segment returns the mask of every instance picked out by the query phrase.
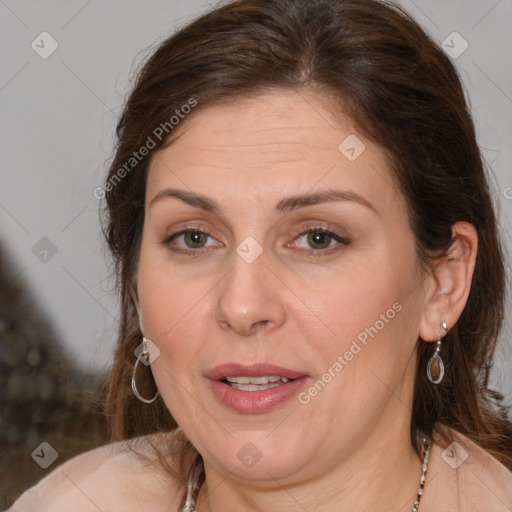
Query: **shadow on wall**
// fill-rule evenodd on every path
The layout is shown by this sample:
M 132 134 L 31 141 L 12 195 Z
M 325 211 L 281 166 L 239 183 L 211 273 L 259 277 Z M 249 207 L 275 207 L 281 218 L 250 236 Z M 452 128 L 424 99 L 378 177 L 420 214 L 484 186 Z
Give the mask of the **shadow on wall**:
M 43 313 L 30 295 L 29 288 L 8 262 L 5 250 L 0 243 L 0 491 L 0 510 L 7 509 L 23 491 L 33 485 L 61 463 L 77 454 L 106 443 L 108 439 L 105 419 L 102 410 L 101 386 L 104 376 L 85 374 L 74 365 L 64 352 Z

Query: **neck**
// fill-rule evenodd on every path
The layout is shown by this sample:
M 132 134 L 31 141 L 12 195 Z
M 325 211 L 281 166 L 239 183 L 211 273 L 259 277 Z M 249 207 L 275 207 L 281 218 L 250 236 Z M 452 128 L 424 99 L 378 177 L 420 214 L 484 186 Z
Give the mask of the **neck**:
M 201 489 L 196 502 L 197 512 L 219 512 L 227 510 L 244 510 L 254 512 L 285 511 L 296 511 L 298 507 L 319 512 L 330 511 L 347 512 L 355 510 L 370 510 L 378 507 L 379 510 L 411 510 L 415 500 L 422 470 L 422 460 L 415 452 L 410 442 L 408 422 L 404 422 L 405 429 L 392 429 L 384 436 L 381 429 L 375 430 L 366 437 L 364 443 L 349 453 L 334 465 L 325 465 L 322 472 L 309 468 L 314 477 L 307 478 L 306 469 L 296 474 L 288 482 L 280 482 L 272 478 L 270 469 L 268 482 L 259 482 L 237 481 L 213 467 L 205 463 L 205 483 Z

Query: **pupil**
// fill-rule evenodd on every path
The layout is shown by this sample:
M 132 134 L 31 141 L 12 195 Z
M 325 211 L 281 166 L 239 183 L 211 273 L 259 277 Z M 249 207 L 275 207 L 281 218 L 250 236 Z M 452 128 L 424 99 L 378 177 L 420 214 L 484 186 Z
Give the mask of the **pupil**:
M 205 234 L 198 231 L 191 231 L 186 234 L 186 237 L 187 245 L 189 245 L 188 241 L 189 243 L 190 241 L 190 245 L 194 245 L 197 244 L 201 245 L 201 237 L 205 237 Z
M 328 247 L 330 242 L 329 238 L 331 237 L 328 234 L 320 232 L 316 231 L 318 232 L 314 232 L 309 235 L 309 242 L 313 244 L 314 245 L 321 245 L 322 248 Z

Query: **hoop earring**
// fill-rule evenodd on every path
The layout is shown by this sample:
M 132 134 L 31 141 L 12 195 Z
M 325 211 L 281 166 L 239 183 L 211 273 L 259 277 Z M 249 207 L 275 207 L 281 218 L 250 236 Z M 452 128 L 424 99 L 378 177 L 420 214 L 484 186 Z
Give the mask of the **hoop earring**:
M 437 345 L 434 353 L 428 362 L 427 367 L 427 375 L 430 381 L 434 384 L 439 384 L 442 380 L 444 376 L 444 364 L 442 359 L 439 354 L 441 349 L 442 342 L 441 336 L 437 342 Z M 447 325 L 444 321 L 441 327 L 446 331 L 447 329 Z M 438 376 L 434 377 L 431 372 L 434 366 L 434 373 Z
M 141 396 L 138 391 L 136 385 L 136 373 L 137 367 L 142 357 L 144 357 L 146 361 L 146 365 L 150 364 L 149 361 L 149 357 L 150 355 L 147 346 L 147 341 L 144 336 L 142 341 L 143 345 L 143 351 L 138 355 L 132 374 L 131 384 L 133 392 L 139 400 L 147 404 L 153 403 L 159 395 L 159 391 L 157 390 L 155 395 L 151 399 L 147 399 Z

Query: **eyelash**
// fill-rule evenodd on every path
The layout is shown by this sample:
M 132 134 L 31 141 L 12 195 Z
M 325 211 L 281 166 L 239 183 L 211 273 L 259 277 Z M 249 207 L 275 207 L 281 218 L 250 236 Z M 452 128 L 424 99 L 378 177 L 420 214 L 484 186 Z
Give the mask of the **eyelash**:
M 318 233 L 326 235 L 338 242 L 339 246 L 330 247 L 323 249 L 302 249 L 302 251 L 308 252 L 310 255 L 320 257 L 328 255 L 335 251 L 339 250 L 344 246 L 348 246 L 351 242 L 347 239 L 324 227 L 315 225 L 304 226 L 294 234 L 294 240 L 310 233 Z M 170 250 L 176 253 L 184 254 L 190 257 L 196 257 L 207 251 L 207 248 L 193 249 L 184 249 L 172 246 L 171 242 L 180 236 L 190 232 L 195 233 L 201 233 L 205 235 L 210 236 L 208 232 L 199 227 L 189 227 L 166 237 L 162 243 Z

